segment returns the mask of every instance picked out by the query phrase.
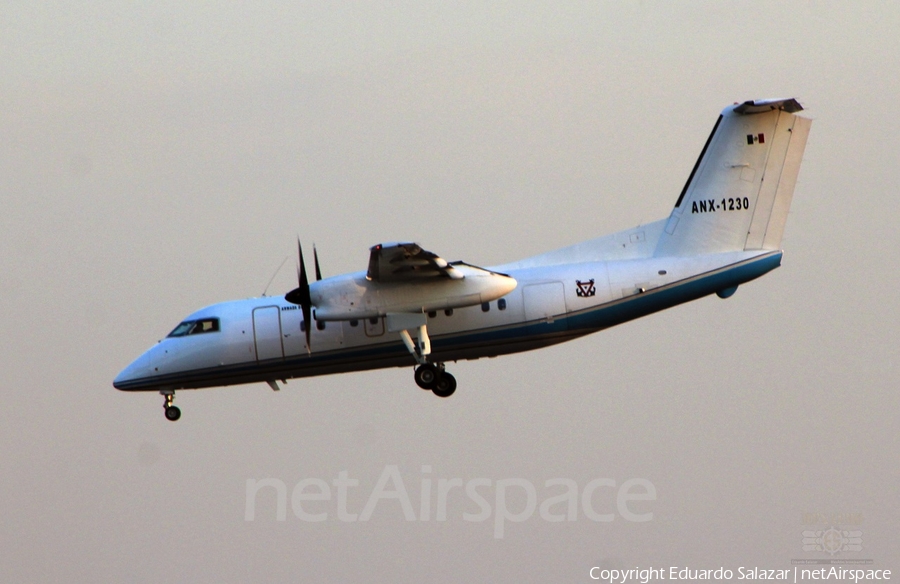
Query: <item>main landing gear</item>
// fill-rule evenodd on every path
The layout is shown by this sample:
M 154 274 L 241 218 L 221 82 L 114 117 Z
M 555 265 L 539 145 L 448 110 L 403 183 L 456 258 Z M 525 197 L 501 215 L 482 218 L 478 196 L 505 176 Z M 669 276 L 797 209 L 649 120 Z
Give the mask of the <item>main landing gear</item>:
M 427 390 L 431 390 L 436 396 L 445 398 L 451 396 L 455 391 L 457 387 L 457 383 L 455 377 L 451 374 L 445 371 L 444 364 L 442 363 L 435 364 L 425 363 L 416 368 L 414 377 L 417 384 L 420 388 Z
M 165 417 L 171 421 L 176 421 L 181 417 L 181 412 L 178 407 L 173 405 L 174 397 L 174 390 L 161 390 L 160 392 L 165 398 L 165 402 L 164 406 L 165 410 Z
M 401 315 L 388 315 L 387 319 L 388 329 L 394 332 L 399 332 L 401 339 L 409 352 L 418 364 L 415 370 L 415 380 L 418 386 L 426 390 L 430 390 L 437 396 L 447 398 L 456 391 L 457 383 L 453 375 L 446 373 L 443 362 L 433 363 L 428 362 L 428 356 L 431 352 L 431 343 L 427 331 L 426 318 L 424 314 L 403 314 Z M 417 328 L 417 338 L 414 343 L 409 331 Z

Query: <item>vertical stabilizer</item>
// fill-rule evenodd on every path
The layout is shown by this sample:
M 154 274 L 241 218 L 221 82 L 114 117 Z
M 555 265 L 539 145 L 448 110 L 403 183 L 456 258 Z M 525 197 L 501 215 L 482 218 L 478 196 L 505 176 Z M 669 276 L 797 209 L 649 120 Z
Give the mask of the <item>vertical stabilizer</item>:
M 795 99 L 778 99 L 747 102 L 726 108 L 720 116 L 666 224 L 655 251 L 655 256 L 679 256 L 745 250 L 778 250 L 812 121 L 793 114 L 803 109 Z

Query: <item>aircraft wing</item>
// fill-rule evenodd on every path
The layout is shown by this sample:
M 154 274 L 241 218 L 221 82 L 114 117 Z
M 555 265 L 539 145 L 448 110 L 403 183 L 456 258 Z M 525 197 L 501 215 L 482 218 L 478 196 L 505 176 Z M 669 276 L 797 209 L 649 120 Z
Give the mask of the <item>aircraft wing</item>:
M 413 280 L 444 278 L 457 279 L 463 279 L 464 275 L 445 260 L 432 252 L 423 249 L 415 243 L 392 243 L 390 244 L 379 244 L 370 248 L 370 257 L 367 275 L 367 279 L 378 282 L 407 282 Z

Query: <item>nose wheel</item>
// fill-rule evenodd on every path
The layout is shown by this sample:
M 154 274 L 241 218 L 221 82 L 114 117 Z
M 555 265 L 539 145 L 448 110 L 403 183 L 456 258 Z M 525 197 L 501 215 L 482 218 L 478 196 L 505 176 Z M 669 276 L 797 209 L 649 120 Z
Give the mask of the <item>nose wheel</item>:
M 165 398 L 165 402 L 164 406 L 165 410 L 165 417 L 170 421 L 177 421 L 181 416 L 181 412 L 179 408 L 173 405 L 174 397 L 174 390 L 163 390 L 160 392 Z
M 457 387 L 457 383 L 455 377 L 451 374 L 445 371 L 443 363 L 434 364 L 426 363 L 417 367 L 415 371 L 414 378 L 417 385 L 423 389 L 432 391 L 436 396 L 445 398 L 451 396 L 455 391 Z

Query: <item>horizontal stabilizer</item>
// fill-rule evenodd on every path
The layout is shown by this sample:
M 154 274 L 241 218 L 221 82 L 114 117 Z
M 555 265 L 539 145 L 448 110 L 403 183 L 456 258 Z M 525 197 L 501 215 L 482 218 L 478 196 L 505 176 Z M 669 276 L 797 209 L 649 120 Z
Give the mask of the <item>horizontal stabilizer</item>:
M 751 114 L 767 112 L 775 110 L 781 110 L 790 113 L 796 113 L 804 109 L 796 99 L 791 98 L 789 99 L 774 99 L 747 101 L 734 107 L 733 112 L 739 114 Z

